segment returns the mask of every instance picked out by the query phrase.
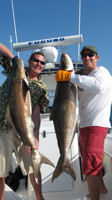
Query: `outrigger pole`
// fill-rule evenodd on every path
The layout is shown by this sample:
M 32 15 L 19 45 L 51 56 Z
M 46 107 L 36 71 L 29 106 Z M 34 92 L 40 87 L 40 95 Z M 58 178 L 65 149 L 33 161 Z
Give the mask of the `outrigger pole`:
M 15 33 L 15 37 L 16 43 L 18 43 L 17 32 L 16 27 L 15 16 L 14 7 L 13 0 L 11 0 L 12 11 L 13 17 L 14 29 Z M 18 53 L 18 58 L 19 56 L 19 51 Z
M 81 0 L 79 0 L 79 20 L 78 33 L 80 36 L 80 29 L 81 15 Z M 80 43 L 78 43 L 78 61 L 80 61 Z

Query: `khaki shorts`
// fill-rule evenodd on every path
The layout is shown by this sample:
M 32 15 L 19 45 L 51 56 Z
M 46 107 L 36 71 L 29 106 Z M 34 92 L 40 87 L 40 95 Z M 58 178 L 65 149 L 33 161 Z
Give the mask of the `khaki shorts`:
M 18 138 L 12 129 L 9 129 L 7 133 L 7 131 L 0 130 L 0 177 L 4 177 L 8 176 L 9 172 L 11 168 L 12 153 L 15 152 L 16 157 L 18 164 L 18 166 L 19 164 L 24 175 L 26 175 L 33 172 L 32 164 L 32 160 L 30 155 L 28 153 L 20 139 Z

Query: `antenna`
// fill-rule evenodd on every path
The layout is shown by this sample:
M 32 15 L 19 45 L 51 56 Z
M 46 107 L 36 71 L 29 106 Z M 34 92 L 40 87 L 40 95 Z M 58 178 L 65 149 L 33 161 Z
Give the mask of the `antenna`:
M 81 0 L 79 0 L 79 22 L 78 33 L 80 36 L 80 27 L 81 15 Z M 78 61 L 80 61 L 80 42 L 78 45 Z
M 13 0 L 11 0 L 12 11 L 13 15 L 13 19 L 14 27 L 15 34 L 16 44 L 18 42 L 17 35 L 16 25 L 15 18 L 15 14 L 14 9 Z M 18 55 L 19 57 L 19 53 L 18 51 Z
M 22 51 L 27 50 L 36 49 L 48 46 L 53 46 L 55 47 L 62 46 L 75 44 L 82 43 L 83 40 L 82 35 L 70 35 L 72 36 L 67 36 L 61 37 L 51 38 L 39 40 L 31 41 L 16 43 L 13 44 L 13 48 L 17 51 Z

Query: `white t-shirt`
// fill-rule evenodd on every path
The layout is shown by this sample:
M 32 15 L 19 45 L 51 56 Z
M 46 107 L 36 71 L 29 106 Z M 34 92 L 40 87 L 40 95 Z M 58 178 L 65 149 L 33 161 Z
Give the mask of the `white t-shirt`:
M 70 81 L 78 85 L 79 87 L 78 93 L 79 105 L 79 114 L 80 120 L 79 124 L 80 128 L 91 126 L 98 126 L 111 128 L 110 123 L 109 118 L 110 120 L 110 114 L 112 99 L 112 77 L 107 69 L 102 66 L 101 66 L 99 67 L 98 67 L 94 70 L 88 75 L 84 75 L 72 74 L 71 75 Z

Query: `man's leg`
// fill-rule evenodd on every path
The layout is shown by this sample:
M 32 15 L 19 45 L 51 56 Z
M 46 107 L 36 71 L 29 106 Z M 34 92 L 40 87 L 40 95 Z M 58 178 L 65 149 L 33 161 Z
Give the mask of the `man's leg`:
M 31 174 L 30 175 L 30 180 L 34 190 L 36 198 L 36 200 L 44 200 L 43 196 L 42 195 L 42 190 L 41 177 L 41 173 L 39 173 L 38 178 L 38 184 L 36 181 L 33 173 Z
M 5 179 L 1 177 L 0 178 L 0 200 L 4 200 L 5 186 Z
M 87 179 L 89 194 L 92 200 L 99 200 L 100 196 L 100 193 L 105 194 L 108 192 L 104 184 L 102 176 L 102 165 L 104 150 L 104 141 L 107 134 L 108 129 L 107 128 L 99 127 L 88 127 L 80 129 L 79 140 L 79 144 L 82 157 L 82 166 L 83 174 L 85 174 Z
M 8 176 L 8 172 L 10 171 L 11 163 L 12 154 L 13 144 L 13 137 L 10 131 L 9 130 L 7 134 L 6 130 L 2 131 L 4 130 L 0 130 L 0 200 L 4 200 L 5 186 L 5 178 L 3 178 Z
M 97 176 L 86 176 L 87 180 L 88 187 L 89 193 L 89 197 L 90 195 L 91 200 L 99 200 L 100 198 L 100 192 L 99 181 L 99 177 Z
M 17 160 L 18 160 L 22 171 L 24 175 L 30 174 L 30 181 L 33 187 L 35 193 L 36 199 L 37 200 L 44 200 L 43 195 L 42 197 L 41 182 L 41 175 L 39 172 L 38 178 L 38 182 L 36 182 L 35 178 L 33 173 L 32 160 L 30 153 L 29 154 L 25 147 L 21 141 L 21 140 L 16 137 L 14 137 L 14 148 Z
M 104 183 L 103 178 L 102 176 L 86 176 L 88 185 L 89 195 L 90 196 L 92 200 L 99 200 L 100 194 L 107 194 L 108 192 L 108 191 Z
M 100 194 L 107 194 L 108 192 L 108 191 L 104 183 L 103 177 L 101 175 L 99 178 L 99 184 L 100 190 Z

